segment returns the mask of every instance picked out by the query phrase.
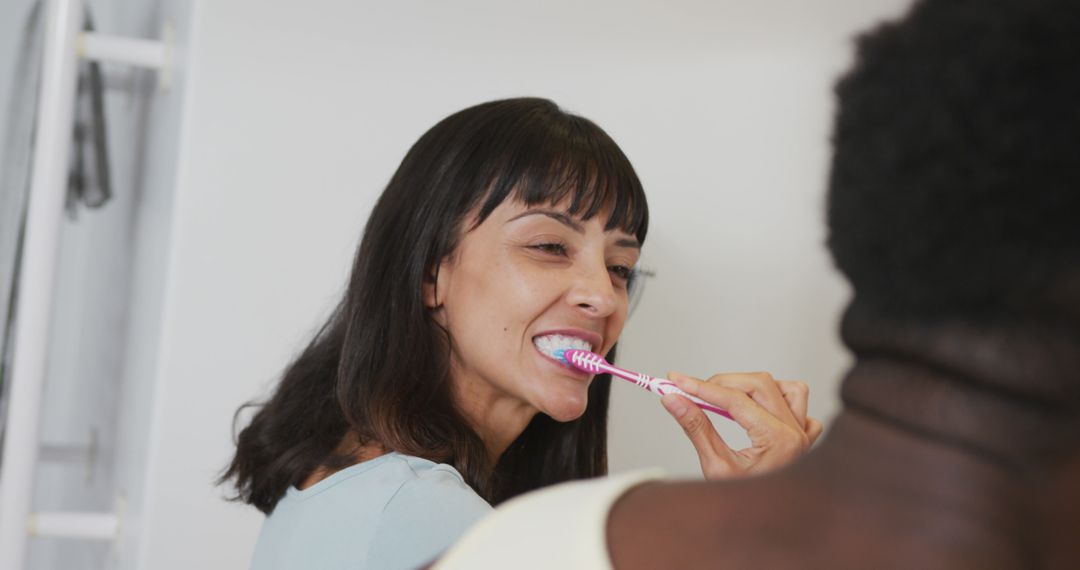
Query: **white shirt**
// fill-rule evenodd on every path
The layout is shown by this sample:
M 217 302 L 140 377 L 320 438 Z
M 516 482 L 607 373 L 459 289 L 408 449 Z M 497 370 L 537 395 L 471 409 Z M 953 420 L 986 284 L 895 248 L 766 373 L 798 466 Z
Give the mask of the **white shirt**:
M 606 530 L 609 511 L 618 498 L 635 485 L 661 477 L 661 472 L 649 470 L 602 478 L 561 484 L 517 497 L 501 505 L 475 525 L 433 566 L 433 570 L 484 569 L 546 570 L 555 569 L 612 569 L 607 547 Z

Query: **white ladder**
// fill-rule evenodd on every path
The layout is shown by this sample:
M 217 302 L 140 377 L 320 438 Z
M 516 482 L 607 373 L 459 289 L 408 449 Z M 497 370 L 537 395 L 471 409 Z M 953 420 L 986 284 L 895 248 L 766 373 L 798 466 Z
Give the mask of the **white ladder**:
M 47 357 L 48 326 L 53 296 L 58 240 L 67 182 L 79 59 L 121 63 L 158 70 L 160 86 L 168 86 L 172 55 L 170 28 L 164 28 L 162 41 L 123 38 L 82 31 L 83 17 L 82 0 L 45 0 L 45 31 L 34 151 L 17 303 L 9 408 L 0 473 L 0 568 L 8 570 L 24 569 L 27 541 L 30 535 L 97 540 L 115 540 L 119 532 L 123 508 L 120 504 L 114 512 L 30 512 L 34 472 L 39 456 L 39 422 Z

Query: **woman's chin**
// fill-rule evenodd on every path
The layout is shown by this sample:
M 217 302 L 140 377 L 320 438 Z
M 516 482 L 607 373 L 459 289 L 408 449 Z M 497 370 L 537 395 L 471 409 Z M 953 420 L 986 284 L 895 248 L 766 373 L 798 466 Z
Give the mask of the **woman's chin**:
M 542 410 L 546 415 L 559 422 L 569 422 L 580 418 L 585 412 L 588 404 L 587 395 L 583 395 L 580 397 L 572 397 L 562 398 L 557 401 L 550 401 Z

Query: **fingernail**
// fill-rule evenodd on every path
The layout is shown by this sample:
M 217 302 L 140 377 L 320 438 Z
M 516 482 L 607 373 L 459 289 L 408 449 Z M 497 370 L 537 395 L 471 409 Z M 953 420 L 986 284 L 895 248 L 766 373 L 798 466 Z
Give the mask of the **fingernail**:
M 677 418 L 681 418 L 688 410 L 688 406 L 685 400 L 683 399 L 669 394 L 662 397 L 661 402 L 669 412 Z

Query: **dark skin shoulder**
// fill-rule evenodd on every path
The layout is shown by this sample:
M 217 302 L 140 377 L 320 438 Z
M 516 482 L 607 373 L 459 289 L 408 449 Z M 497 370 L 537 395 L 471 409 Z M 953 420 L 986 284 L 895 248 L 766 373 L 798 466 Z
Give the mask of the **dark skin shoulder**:
M 1023 526 L 1044 518 L 1025 510 L 1032 497 L 1006 477 L 951 450 L 922 445 L 915 439 L 874 425 L 869 421 L 848 415 L 838 422 L 839 433 L 791 468 L 769 476 L 724 483 L 687 482 L 646 484 L 629 491 L 614 505 L 608 519 L 608 548 L 614 567 L 623 570 L 655 568 L 1019 568 L 1045 567 L 1045 551 L 1033 552 L 1023 535 Z M 1080 561 L 1076 551 L 1061 553 L 1061 560 Z

